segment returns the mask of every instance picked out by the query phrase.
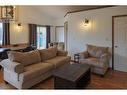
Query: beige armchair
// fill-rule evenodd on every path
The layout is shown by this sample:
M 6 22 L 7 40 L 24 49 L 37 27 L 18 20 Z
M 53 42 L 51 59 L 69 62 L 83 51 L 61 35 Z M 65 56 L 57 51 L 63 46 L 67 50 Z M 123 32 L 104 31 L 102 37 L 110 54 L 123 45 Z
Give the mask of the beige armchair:
M 108 47 L 103 47 L 91 45 L 87 45 L 87 51 L 82 52 L 78 55 L 80 55 L 80 60 L 79 58 L 80 63 L 87 64 L 89 64 L 91 67 L 91 71 L 97 74 L 99 74 L 103 76 L 106 72 L 108 70 L 109 66 L 110 55 L 108 51 Z

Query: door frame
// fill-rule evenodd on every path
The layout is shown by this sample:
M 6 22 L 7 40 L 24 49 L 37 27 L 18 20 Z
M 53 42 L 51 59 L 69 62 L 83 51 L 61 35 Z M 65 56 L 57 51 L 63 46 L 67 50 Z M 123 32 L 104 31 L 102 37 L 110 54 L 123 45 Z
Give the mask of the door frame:
M 126 17 L 127 15 L 127 14 L 123 15 L 118 15 L 112 16 L 112 70 L 114 70 L 114 19 L 117 17 Z

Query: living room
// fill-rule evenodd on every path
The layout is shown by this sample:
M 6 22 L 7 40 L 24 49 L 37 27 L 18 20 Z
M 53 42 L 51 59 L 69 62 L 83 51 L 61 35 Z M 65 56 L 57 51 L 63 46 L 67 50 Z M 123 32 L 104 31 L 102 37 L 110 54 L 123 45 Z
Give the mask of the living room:
M 0 89 L 57 89 L 61 88 L 66 89 L 121 89 L 127 89 L 127 68 L 126 42 L 126 27 L 127 11 L 127 6 L 123 6 L 117 5 L 118 6 L 104 5 L 83 5 L 74 6 L 69 5 L 59 6 L 46 5 L 48 6 L 38 5 L 18 5 L 16 6 L 1 6 L 1 10 L 0 35 L 0 48 L 1 58 L 0 84 Z M 13 12 L 13 16 L 10 14 L 6 15 L 4 11 L 8 8 Z M 37 67 L 32 63 L 37 63 L 38 65 Z M 66 67 L 66 63 L 70 63 Z M 27 73 L 27 70 L 31 70 L 31 71 Z M 71 83 L 66 80 L 73 81 Z M 86 86 L 82 88 L 82 84 Z M 72 73 L 75 76 L 71 76 Z M 83 59 L 81 58 L 83 54 Z M 88 59 L 84 57 L 88 57 Z M 22 63 L 20 66 L 20 62 Z M 87 65 L 84 63 L 88 63 Z M 63 80 L 61 79 L 66 78 Z

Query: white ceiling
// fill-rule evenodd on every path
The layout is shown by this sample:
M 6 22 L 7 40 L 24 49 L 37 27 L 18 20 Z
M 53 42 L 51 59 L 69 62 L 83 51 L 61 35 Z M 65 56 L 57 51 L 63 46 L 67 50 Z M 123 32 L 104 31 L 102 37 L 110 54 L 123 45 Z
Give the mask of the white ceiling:
M 87 10 L 92 8 L 105 7 L 103 6 L 34 6 L 34 8 L 35 8 L 43 15 L 44 14 L 53 18 L 53 19 L 57 19 L 64 18 L 64 17 L 67 12 L 71 12 L 81 10 Z

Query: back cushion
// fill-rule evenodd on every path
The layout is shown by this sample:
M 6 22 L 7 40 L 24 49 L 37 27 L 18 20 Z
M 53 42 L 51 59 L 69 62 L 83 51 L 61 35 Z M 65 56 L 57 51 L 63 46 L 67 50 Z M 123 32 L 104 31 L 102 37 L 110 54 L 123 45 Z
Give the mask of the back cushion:
M 32 51 L 23 53 L 22 52 L 10 51 L 8 55 L 9 59 L 12 61 L 21 63 L 25 66 L 35 63 L 41 62 L 41 59 L 40 54 L 38 50 L 36 50 Z
M 49 59 L 50 59 L 57 56 L 57 47 L 51 47 L 51 48 L 39 50 L 40 52 L 41 57 L 42 61 Z
M 107 53 L 108 53 L 108 47 L 103 47 L 91 45 L 87 45 L 87 50 L 89 54 L 90 55 L 88 56 L 95 57 L 99 58 L 102 54 Z

